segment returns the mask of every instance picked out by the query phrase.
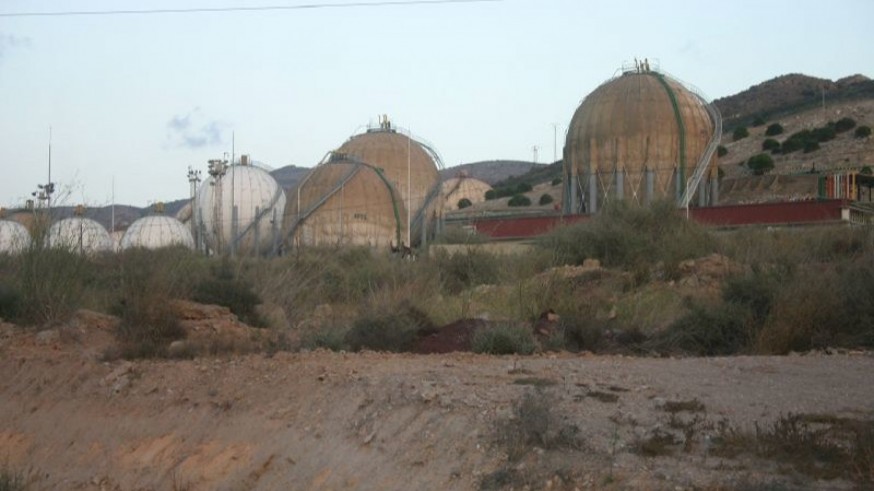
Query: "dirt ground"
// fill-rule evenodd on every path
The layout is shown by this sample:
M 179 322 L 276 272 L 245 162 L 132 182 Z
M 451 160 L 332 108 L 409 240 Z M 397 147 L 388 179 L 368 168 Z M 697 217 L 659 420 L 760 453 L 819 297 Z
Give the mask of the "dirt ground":
M 694 450 L 647 458 L 633 451 L 636 443 L 669 424 L 666 403 L 698 400 L 695 417 L 748 429 L 794 412 L 869 419 L 874 409 L 874 356 L 867 353 L 821 353 L 780 357 L 753 357 L 664 359 L 562 354 L 525 357 L 497 357 L 468 354 L 400 355 L 374 353 L 287 352 L 159 361 L 100 361 L 103 350 L 112 342 L 106 323 L 81 321 L 63 329 L 37 333 L 0 323 L 0 464 L 26 473 L 33 489 L 108 490 L 301 490 L 636 489 L 761 489 L 819 489 L 853 488 L 853 483 L 839 479 L 817 481 L 770 462 L 748 457 L 720 458 L 707 454 L 708 435 L 702 435 Z M 527 393 L 548 404 L 552 425 L 574 429 L 574 445 L 514 450 L 502 433 L 521 414 L 515 410 Z

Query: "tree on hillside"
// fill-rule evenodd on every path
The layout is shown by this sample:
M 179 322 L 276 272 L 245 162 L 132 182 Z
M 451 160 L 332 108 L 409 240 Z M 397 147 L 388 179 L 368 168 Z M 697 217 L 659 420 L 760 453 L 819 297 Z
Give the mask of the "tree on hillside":
M 739 126 L 734 130 L 733 135 L 733 141 L 737 141 L 747 137 L 749 136 L 749 132 L 747 128 L 744 126 Z
M 860 126 L 855 129 L 854 136 L 857 138 L 865 138 L 869 137 L 872 133 L 871 127 L 867 126 Z
M 784 128 L 778 123 L 773 123 L 766 128 L 765 135 L 768 136 L 774 136 L 784 133 Z
M 769 171 L 774 168 L 774 161 L 770 155 L 762 153 L 750 158 L 747 163 L 747 167 L 756 175 L 761 175 Z

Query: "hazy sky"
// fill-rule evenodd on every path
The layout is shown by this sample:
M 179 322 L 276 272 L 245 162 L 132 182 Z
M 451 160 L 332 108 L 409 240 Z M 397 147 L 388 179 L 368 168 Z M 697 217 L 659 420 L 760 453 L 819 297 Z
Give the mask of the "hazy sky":
M 231 151 L 231 135 L 234 131 L 237 151 L 276 168 L 291 164 L 309 167 L 385 112 L 398 125 L 433 144 L 447 166 L 489 159 L 532 160 L 532 146 L 539 146 L 539 162 L 553 161 L 553 124 L 558 125 L 559 140 L 580 100 L 635 57 L 657 60 L 660 68 L 714 98 L 730 95 L 778 75 L 792 72 L 833 79 L 857 73 L 874 77 L 874 0 L 804 1 L 662 1 L 507 0 L 494 2 L 247 12 L 0 18 L 0 206 L 19 206 L 38 183 L 45 183 L 49 126 L 53 127 L 53 180 L 68 193 L 67 204 L 108 205 L 114 177 L 116 202 L 141 206 L 188 196 L 187 167 L 206 170 L 206 161 Z M 2 0 L 0 14 L 14 12 L 181 8 L 351 3 L 345 0 Z

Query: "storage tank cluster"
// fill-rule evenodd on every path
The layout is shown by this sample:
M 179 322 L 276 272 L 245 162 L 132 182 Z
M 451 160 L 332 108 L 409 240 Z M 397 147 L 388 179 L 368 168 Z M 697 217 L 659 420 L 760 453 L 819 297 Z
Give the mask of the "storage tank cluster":
M 718 202 L 717 170 L 715 153 L 722 131 L 721 117 L 715 107 L 694 91 L 651 66 L 645 59 L 623 69 L 621 75 L 601 85 L 585 98 L 577 109 L 570 123 L 564 149 L 563 209 L 565 213 L 594 213 L 611 200 L 624 200 L 644 206 L 657 199 L 670 199 L 686 207 L 697 194 L 699 207 Z

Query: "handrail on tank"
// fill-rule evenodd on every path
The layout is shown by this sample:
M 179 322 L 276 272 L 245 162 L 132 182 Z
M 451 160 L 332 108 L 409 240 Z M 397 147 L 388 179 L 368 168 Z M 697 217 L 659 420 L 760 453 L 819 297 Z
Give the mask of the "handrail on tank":
M 723 125 L 721 114 L 715 104 L 709 104 L 704 100 L 702 96 L 696 93 L 696 95 L 704 104 L 707 111 L 714 125 L 714 132 L 706 150 L 699 160 L 694 172 L 687 183 L 686 188 L 682 196 L 680 206 L 687 209 L 696 190 L 700 182 L 709 167 L 709 163 L 717 149 L 721 140 Z

